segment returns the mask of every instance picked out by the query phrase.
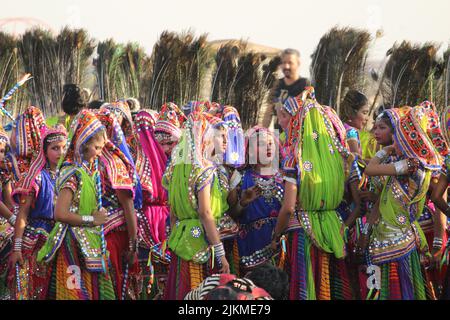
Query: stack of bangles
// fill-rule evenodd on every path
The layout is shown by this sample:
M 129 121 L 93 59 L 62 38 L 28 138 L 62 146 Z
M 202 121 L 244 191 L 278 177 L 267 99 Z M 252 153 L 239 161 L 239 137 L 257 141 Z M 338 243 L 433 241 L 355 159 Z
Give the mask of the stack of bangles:
M 375 157 L 381 160 L 382 159 L 386 157 L 387 156 L 387 152 L 383 149 L 379 151 L 375 154 Z
M 225 251 L 224 246 L 222 242 L 219 243 L 213 246 L 214 250 L 214 254 L 216 262 L 219 263 L 220 263 L 222 257 L 225 256 Z
M 136 238 L 135 240 L 131 239 L 129 241 L 129 251 L 132 252 L 137 252 L 138 246 L 138 241 Z
M 16 215 L 13 214 L 8 220 L 8 222 L 11 226 L 15 226 L 16 219 Z
M 433 242 L 433 249 L 437 249 L 440 250 L 442 248 L 443 242 L 442 238 L 434 237 Z
M 404 160 L 398 161 L 394 163 L 395 169 L 397 175 L 403 175 L 408 174 L 410 175 L 417 171 L 419 164 L 419 163 L 418 159 L 413 158 L 409 158 Z
M 17 238 L 14 240 L 14 244 L 13 251 L 16 252 L 21 252 L 22 250 L 22 240 L 21 238 Z
M 372 230 L 373 227 L 374 226 L 368 223 L 366 223 L 363 228 L 361 233 L 364 235 L 366 235 L 366 236 L 370 234 Z
M 85 227 L 94 227 L 94 217 L 90 215 L 85 215 L 87 216 L 82 216 L 82 226 Z

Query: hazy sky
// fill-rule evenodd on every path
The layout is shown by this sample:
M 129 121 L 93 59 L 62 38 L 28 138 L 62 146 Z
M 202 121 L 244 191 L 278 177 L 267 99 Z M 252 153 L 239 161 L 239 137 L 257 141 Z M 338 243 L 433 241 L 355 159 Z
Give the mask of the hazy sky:
M 301 50 L 303 60 L 302 73 L 307 74 L 311 55 L 322 35 L 335 25 L 365 28 L 374 34 L 376 30 L 382 28 L 385 36 L 372 45 L 371 55 L 379 60 L 395 41 L 410 40 L 418 42 L 431 41 L 441 42 L 446 49 L 450 41 L 450 0 L 444 0 L 334 0 L 315 0 L 311 1 L 289 0 L 226 0 L 220 1 L 208 0 L 162 0 L 154 1 L 132 0 L 119 1 L 69 0 L 23 0 L 18 2 L 12 1 L 2 1 L 0 19 L 24 17 L 39 19 L 57 31 L 64 25 L 86 28 L 92 36 L 99 40 L 112 37 L 121 42 L 137 41 L 149 51 L 163 30 L 182 31 L 191 28 L 198 34 L 209 33 L 209 40 L 240 38 L 260 44 L 278 48 L 292 47 Z M 22 29 L 23 25 L 19 23 L 0 26 L 5 30 Z

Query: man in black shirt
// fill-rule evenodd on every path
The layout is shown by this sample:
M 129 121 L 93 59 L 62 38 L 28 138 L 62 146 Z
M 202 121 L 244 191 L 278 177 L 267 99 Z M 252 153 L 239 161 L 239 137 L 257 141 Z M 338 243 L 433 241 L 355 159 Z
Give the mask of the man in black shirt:
M 283 73 L 285 77 L 279 80 L 275 88 L 274 93 L 274 97 L 275 103 L 283 103 L 289 97 L 295 97 L 304 91 L 306 87 L 311 85 L 309 79 L 300 77 L 299 73 L 300 65 L 300 54 L 297 50 L 293 49 L 287 49 L 282 52 L 281 58 L 282 60 L 281 68 Z

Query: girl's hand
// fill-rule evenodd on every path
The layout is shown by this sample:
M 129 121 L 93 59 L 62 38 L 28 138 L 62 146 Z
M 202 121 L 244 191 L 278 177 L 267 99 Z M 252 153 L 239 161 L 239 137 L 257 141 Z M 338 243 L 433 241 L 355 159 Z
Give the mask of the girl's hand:
M 9 259 L 9 266 L 10 270 L 15 270 L 15 267 L 18 262 L 20 264 L 18 265 L 23 265 L 24 261 L 23 259 L 22 252 L 12 252 Z
M 359 194 L 361 199 L 366 201 L 375 202 L 376 202 L 378 197 L 377 196 L 374 192 L 370 191 L 360 191 Z
M 101 208 L 99 211 L 95 211 L 93 214 L 94 220 L 94 226 L 99 226 L 104 224 L 108 221 L 108 217 L 107 212 L 105 208 Z
M 220 273 L 225 274 L 229 274 L 230 272 L 230 267 L 228 262 L 225 256 L 223 256 L 220 258 L 222 267 L 221 268 L 219 271 Z
M 240 201 L 241 201 L 241 206 L 245 207 L 249 204 L 257 199 L 261 194 L 261 190 L 258 186 L 254 186 L 250 188 L 245 190 Z

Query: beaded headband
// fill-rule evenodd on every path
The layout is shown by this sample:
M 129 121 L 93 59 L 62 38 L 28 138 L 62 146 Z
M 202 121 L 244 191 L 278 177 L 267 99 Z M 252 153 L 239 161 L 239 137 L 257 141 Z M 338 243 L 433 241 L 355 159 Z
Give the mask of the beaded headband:
M 53 135 L 45 139 L 45 141 L 49 144 L 57 142 L 59 142 L 63 141 L 67 139 L 67 136 L 64 134 L 53 134 Z

